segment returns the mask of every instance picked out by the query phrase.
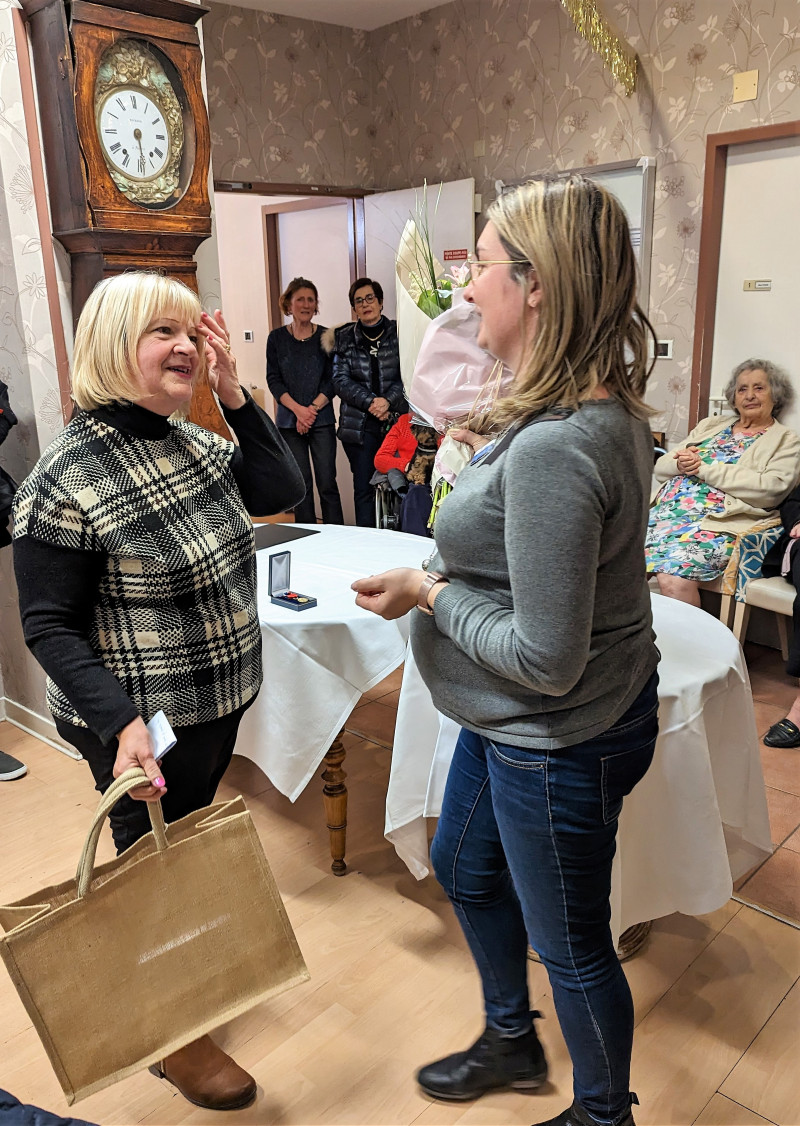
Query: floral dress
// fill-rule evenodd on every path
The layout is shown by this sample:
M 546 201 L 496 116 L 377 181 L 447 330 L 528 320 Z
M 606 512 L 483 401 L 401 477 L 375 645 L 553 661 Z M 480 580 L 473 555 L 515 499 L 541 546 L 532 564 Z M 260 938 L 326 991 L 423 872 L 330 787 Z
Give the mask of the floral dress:
M 650 512 L 645 545 L 647 572 L 664 573 L 699 582 L 716 580 L 725 570 L 732 551 L 735 537 L 731 534 L 701 529 L 700 524 L 707 516 L 724 511 L 725 494 L 694 476 L 676 475 L 663 485 Z M 743 436 L 734 434 L 731 426 L 696 447 L 701 463 L 708 464 L 717 461 L 734 464 L 760 435 Z

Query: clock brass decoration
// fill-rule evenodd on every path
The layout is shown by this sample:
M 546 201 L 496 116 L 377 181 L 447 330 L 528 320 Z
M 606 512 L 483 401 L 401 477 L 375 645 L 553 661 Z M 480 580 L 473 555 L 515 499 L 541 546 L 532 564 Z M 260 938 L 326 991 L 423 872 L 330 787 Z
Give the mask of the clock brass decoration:
M 75 321 L 93 287 L 103 278 L 131 269 L 158 269 L 181 280 L 197 291 L 195 250 L 211 233 L 211 209 L 208 191 L 210 133 L 202 86 L 202 58 L 197 24 L 209 9 L 185 0 L 21 0 L 35 67 L 53 234 L 71 256 L 72 304 Z M 229 432 L 207 383 L 196 388 L 189 418 L 228 437 Z
M 95 90 L 95 117 L 99 140 L 109 172 L 116 186 L 130 199 L 148 208 L 174 202 L 178 195 L 181 161 L 184 145 L 184 130 L 180 103 L 161 62 L 143 41 L 136 40 L 120 40 L 104 54 L 100 64 Z

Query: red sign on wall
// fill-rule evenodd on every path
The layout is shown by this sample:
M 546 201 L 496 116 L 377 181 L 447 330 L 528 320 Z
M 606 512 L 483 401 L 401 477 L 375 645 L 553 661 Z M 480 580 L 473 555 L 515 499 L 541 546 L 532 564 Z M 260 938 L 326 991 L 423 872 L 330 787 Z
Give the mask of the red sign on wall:
M 444 261 L 457 261 L 466 260 L 468 256 L 468 249 L 446 249 L 444 252 Z

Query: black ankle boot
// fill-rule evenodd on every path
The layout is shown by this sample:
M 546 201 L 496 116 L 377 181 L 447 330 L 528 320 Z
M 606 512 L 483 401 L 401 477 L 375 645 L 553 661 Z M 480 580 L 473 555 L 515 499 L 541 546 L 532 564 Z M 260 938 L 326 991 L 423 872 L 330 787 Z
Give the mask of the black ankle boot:
M 533 1126 L 598 1126 L 597 1122 L 578 1104 L 574 1102 L 572 1106 L 554 1118 L 542 1123 L 533 1124 Z M 636 1126 L 630 1108 L 627 1113 L 614 1124 L 614 1126 Z M 631 1102 L 638 1104 L 637 1096 L 631 1095 Z
M 423 1092 L 431 1097 L 459 1101 L 475 1099 L 492 1089 L 508 1087 L 523 1090 L 535 1090 L 547 1080 L 548 1068 L 544 1052 L 532 1023 L 531 1030 L 517 1037 L 507 1037 L 495 1030 L 487 1027 L 472 1047 L 423 1067 L 417 1074 L 417 1080 Z M 533 1012 L 531 1018 L 540 1016 L 539 1012 Z

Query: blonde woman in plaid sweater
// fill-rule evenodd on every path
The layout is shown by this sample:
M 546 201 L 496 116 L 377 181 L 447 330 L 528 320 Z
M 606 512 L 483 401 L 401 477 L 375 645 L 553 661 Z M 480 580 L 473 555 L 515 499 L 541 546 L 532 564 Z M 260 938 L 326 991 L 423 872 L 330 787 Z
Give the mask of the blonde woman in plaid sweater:
M 14 556 L 25 640 L 48 675 L 47 699 L 60 735 L 84 755 L 101 793 L 127 768 L 141 765 L 151 781 L 115 805 L 110 819 L 116 847 L 121 853 L 150 829 L 145 802 L 161 800 L 168 823 L 210 803 L 232 755 L 240 719 L 257 694 L 262 679 L 252 515 L 263 516 L 290 508 L 304 496 L 302 477 L 273 423 L 240 386 L 223 316 L 202 313 L 197 296 L 179 281 L 140 271 L 102 281 L 87 300 L 76 331 L 71 390 L 79 411 L 42 457 L 15 497 Z M 256 1082 L 206 1036 L 167 1058 L 159 1069 L 191 1102 L 215 1109 L 230 1109 L 252 1101 Z M 195 382 L 205 369 L 239 445 L 171 415 L 188 409 Z M 161 765 L 154 760 L 146 722 L 163 710 L 178 740 Z

